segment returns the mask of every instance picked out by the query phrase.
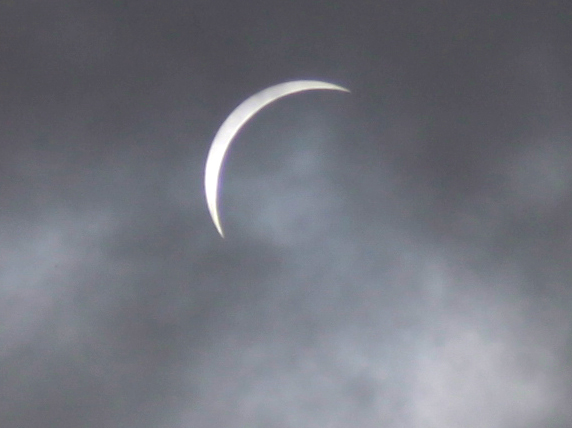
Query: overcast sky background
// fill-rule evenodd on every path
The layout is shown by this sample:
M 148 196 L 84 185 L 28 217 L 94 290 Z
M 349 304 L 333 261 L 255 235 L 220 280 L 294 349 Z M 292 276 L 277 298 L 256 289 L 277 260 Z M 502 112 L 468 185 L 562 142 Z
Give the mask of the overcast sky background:
M 292 0 L 288 1 L 154 0 L 3 0 L 0 4 L 0 427 L 5 428 L 326 428 L 572 428 L 572 6 L 563 1 Z M 226 240 L 219 237 L 209 217 L 203 194 L 203 169 L 210 142 L 223 120 L 242 100 L 267 86 L 296 78 L 323 80 L 351 88 L 352 94 L 324 91 L 295 94 L 264 109 L 242 130 L 227 158 L 220 201 Z

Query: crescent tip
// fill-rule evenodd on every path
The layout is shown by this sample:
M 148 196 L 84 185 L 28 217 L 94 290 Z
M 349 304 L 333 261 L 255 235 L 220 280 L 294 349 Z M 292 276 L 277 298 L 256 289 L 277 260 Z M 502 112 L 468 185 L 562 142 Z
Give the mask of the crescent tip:
M 219 234 L 223 239 L 225 238 L 224 233 L 222 227 L 218 221 L 216 223 L 215 221 L 215 226 Z

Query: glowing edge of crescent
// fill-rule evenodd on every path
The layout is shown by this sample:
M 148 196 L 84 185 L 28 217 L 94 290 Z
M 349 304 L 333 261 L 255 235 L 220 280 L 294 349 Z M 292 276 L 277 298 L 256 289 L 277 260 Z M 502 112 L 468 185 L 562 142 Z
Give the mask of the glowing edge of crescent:
M 225 156 L 235 136 L 246 122 L 264 107 L 276 100 L 285 96 L 299 92 L 310 90 L 333 90 L 350 92 L 347 88 L 325 82 L 305 80 L 281 83 L 263 90 L 248 98 L 232 111 L 216 133 L 207 157 L 205 169 L 205 193 L 208 207 L 212 220 L 220 235 L 224 238 L 224 234 L 220 223 L 217 204 L 220 173 Z

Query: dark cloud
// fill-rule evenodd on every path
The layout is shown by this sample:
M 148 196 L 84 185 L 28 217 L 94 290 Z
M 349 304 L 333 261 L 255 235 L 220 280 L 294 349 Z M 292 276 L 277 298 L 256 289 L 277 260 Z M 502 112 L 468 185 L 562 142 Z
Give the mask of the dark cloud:
M 525 2 L 518 9 L 508 2 L 335 2 L 105 1 L 5 1 L 0 3 L 0 305 L 0 426 L 5 427 L 324 427 L 562 427 L 571 425 L 571 226 L 570 218 L 572 170 L 569 12 L 563 2 Z M 250 94 L 280 81 L 309 78 L 330 81 L 350 88 L 353 93 L 309 92 L 286 98 L 260 112 L 238 135 L 225 167 L 221 203 L 226 239 L 221 240 L 209 218 L 203 194 L 203 168 L 210 141 L 227 114 Z

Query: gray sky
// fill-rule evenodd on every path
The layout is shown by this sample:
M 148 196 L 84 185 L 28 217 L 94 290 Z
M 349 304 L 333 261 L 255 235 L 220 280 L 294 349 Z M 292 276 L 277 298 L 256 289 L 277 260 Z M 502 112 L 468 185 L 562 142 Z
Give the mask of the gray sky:
M 301 428 L 572 428 L 572 262 L 572 32 L 568 2 L 448 1 L 203 1 L 199 0 L 71 1 L 4 0 L 0 4 L 0 422 L 2 428 Z M 350 88 L 353 93 L 307 92 L 285 98 L 261 111 L 240 133 L 226 161 L 220 202 L 226 239 L 220 239 L 210 219 L 202 192 L 204 161 L 215 131 L 238 103 L 267 86 L 296 78 L 324 80 Z

